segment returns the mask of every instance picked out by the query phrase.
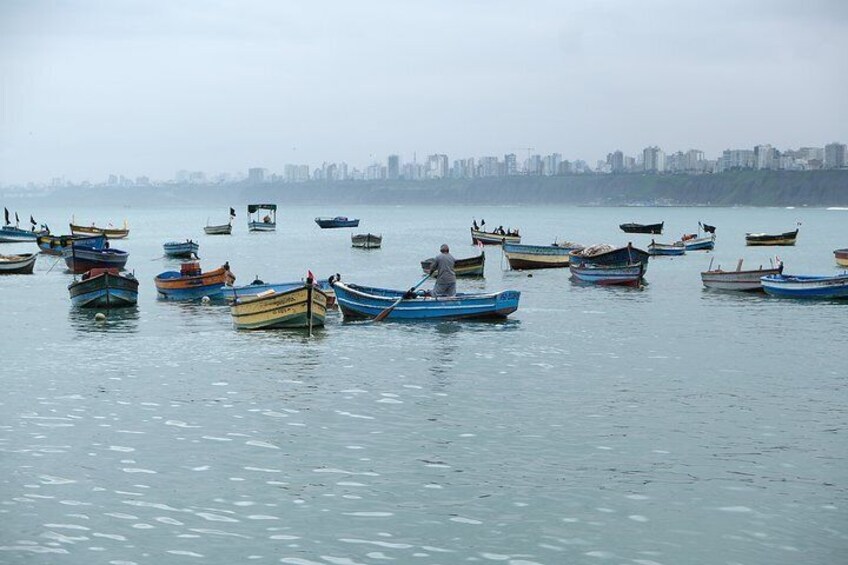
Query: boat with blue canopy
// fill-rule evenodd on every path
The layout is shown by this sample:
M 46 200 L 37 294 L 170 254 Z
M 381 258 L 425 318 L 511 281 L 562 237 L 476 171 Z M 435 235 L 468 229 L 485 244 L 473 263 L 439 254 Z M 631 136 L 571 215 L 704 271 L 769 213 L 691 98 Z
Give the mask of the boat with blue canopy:
M 410 297 L 408 291 L 372 287 L 336 282 L 334 286 L 337 302 L 345 319 L 367 319 L 374 318 L 392 306 L 396 305 L 385 318 L 389 320 L 442 320 L 465 319 L 493 319 L 504 318 L 518 309 L 520 292 L 515 290 L 509 290 L 493 293 L 459 293 L 451 297 L 433 297 L 421 291 Z
M 786 298 L 813 299 L 848 299 L 848 271 L 832 276 L 823 275 L 819 276 L 809 275 L 790 275 L 778 274 L 765 276 L 760 279 L 763 289 L 769 295 Z

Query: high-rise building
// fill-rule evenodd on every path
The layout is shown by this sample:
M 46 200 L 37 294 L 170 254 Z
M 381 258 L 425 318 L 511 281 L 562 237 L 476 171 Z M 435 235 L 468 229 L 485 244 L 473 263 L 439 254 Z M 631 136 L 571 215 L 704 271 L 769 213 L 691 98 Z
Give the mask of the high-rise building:
M 724 150 L 721 160 L 719 170 L 724 171 L 750 169 L 754 168 L 756 163 L 754 153 L 754 151 L 742 149 L 732 150 Z
M 251 184 L 260 184 L 264 182 L 266 170 L 263 168 L 250 168 L 248 171 L 248 182 Z
M 513 153 L 504 155 L 504 165 L 505 175 L 509 176 L 513 176 L 518 174 L 517 165 L 517 156 Z
M 624 153 L 620 150 L 616 150 L 615 152 L 608 154 L 607 159 L 607 164 L 609 165 L 611 173 L 619 173 L 624 172 L 625 168 L 624 159 Z
M 389 155 L 387 161 L 387 174 L 388 180 L 396 180 L 400 178 L 400 159 L 398 155 Z
M 482 177 L 495 177 L 500 175 L 500 164 L 498 158 L 493 156 L 484 156 L 479 159 L 477 168 L 478 172 L 477 176 Z
M 661 173 L 665 171 L 665 153 L 657 146 L 653 146 L 651 147 L 646 147 L 643 151 L 643 170 L 646 172 Z
M 428 157 L 426 169 L 426 176 L 433 179 L 440 178 L 447 178 L 449 169 L 448 164 L 448 157 L 444 154 L 435 154 Z
M 778 161 L 776 152 L 770 144 L 763 145 L 758 145 L 754 147 L 755 168 L 759 170 L 769 169 L 773 169 L 777 168 L 776 164 Z
M 824 168 L 846 168 L 846 145 L 835 142 L 825 146 L 824 151 Z

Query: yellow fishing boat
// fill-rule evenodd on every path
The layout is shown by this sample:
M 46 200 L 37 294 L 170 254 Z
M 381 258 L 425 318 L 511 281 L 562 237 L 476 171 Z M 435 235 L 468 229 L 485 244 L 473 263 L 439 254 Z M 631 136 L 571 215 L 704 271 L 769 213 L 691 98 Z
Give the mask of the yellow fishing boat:
M 237 297 L 231 307 L 231 313 L 234 324 L 238 329 L 301 328 L 324 326 L 328 299 L 327 295 L 316 286 L 311 284 L 304 285 L 284 292 L 277 292 L 272 289 L 259 294 L 241 298 Z

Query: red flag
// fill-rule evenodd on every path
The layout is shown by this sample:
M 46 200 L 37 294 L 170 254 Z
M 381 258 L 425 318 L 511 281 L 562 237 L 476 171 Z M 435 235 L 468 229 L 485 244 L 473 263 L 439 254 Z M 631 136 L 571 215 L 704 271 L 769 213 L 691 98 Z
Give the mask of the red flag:
M 307 280 L 315 281 L 315 278 L 311 270 L 308 270 L 307 275 Z

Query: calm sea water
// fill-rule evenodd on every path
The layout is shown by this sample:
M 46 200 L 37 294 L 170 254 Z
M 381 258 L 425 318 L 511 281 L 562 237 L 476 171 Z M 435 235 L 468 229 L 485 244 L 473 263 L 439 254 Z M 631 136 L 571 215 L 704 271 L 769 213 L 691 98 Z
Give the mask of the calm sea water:
M 129 266 L 142 281 L 138 308 L 112 313 L 104 324 L 70 306 L 64 265 L 41 256 L 34 275 L 0 278 L 2 385 L 0 400 L 0 563 L 55 564 L 288 563 L 293 564 L 450 563 L 819 564 L 844 563 L 848 554 L 848 371 L 846 365 L 848 303 L 808 303 L 703 291 L 698 274 L 713 260 L 729 269 L 743 256 L 748 267 L 763 264 L 777 251 L 791 273 L 835 273 L 832 249 L 848 246 L 848 212 L 827 210 L 519 207 L 302 207 L 281 209 L 276 234 L 247 234 L 241 205 L 232 237 L 203 236 L 203 224 L 225 220 L 225 208 L 95 209 L 32 209 L 56 231 L 75 213 L 78 222 L 130 221 L 131 238 L 113 245 L 131 252 Z M 299 332 L 237 332 L 225 306 L 158 302 L 152 278 L 177 264 L 161 258 L 164 240 L 198 238 L 204 268 L 229 261 L 240 282 L 295 280 L 310 270 L 322 277 L 338 271 L 348 281 L 405 288 L 420 280 L 419 262 L 448 242 L 457 258 L 474 254 L 467 229 L 472 219 L 521 228 L 525 243 L 549 243 L 556 237 L 588 244 L 604 242 L 647 245 L 651 236 L 623 235 L 616 226 L 625 221 L 666 222 L 667 243 L 704 221 L 719 227 L 716 252 L 651 260 L 645 290 L 573 287 L 566 271 L 505 272 L 499 248 L 488 248 L 485 280 L 460 281 L 460 291 L 520 289 L 521 309 L 503 323 L 343 324 L 338 313 L 311 339 Z M 352 250 L 349 230 L 319 230 L 312 218 L 338 214 L 362 217 L 360 230 L 384 234 L 383 250 Z M 801 221 L 801 232 L 795 248 L 744 248 L 744 231 L 788 231 Z M 6 244 L 3 253 L 32 247 Z

